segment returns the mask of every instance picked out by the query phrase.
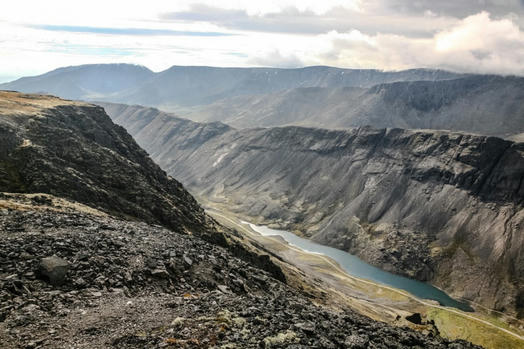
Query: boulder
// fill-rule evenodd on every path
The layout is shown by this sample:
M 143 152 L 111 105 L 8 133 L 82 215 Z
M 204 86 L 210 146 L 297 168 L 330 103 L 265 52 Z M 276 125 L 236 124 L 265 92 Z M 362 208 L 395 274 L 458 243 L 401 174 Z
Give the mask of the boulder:
M 39 272 L 42 277 L 51 284 L 57 286 L 63 284 L 65 281 L 70 264 L 65 260 L 56 256 L 52 256 L 50 257 L 46 257 L 41 259 L 39 266 Z

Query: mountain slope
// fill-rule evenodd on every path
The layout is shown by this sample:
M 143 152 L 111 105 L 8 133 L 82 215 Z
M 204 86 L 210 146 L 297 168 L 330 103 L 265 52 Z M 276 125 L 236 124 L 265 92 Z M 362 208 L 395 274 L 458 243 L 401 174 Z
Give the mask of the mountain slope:
M 93 64 L 60 68 L 38 76 L 21 78 L 12 82 L 0 84 L 0 89 L 13 90 L 29 93 L 46 93 L 69 99 L 88 99 L 97 98 L 102 96 L 107 97 L 129 88 L 133 87 L 153 77 L 154 73 L 145 67 L 141 66 L 126 64 Z
M 375 127 L 393 127 L 415 129 L 441 129 L 507 137 L 524 131 L 524 78 L 491 76 L 472 76 L 453 80 L 435 81 L 399 82 L 377 85 L 368 89 L 356 88 L 299 88 L 271 94 L 243 96 L 222 100 L 201 108 L 184 116 L 200 122 L 220 121 L 239 128 L 268 127 L 294 125 L 330 128 L 343 128 L 369 125 Z
M 47 193 L 71 199 L 122 216 L 127 216 L 165 225 L 176 230 L 202 231 L 206 224 L 206 218 L 201 208 L 179 182 L 169 177 L 155 164 L 122 127 L 114 125 L 102 108 L 82 103 L 61 100 L 51 96 L 26 95 L 9 92 L 0 92 L 0 149 L 0 191 L 14 192 Z
M 211 200 L 225 203 L 232 209 L 255 221 L 301 232 L 316 241 L 349 251 L 382 268 L 421 280 L 427 280 L 452 294 L 519 317 L 524 316 L 522 301 L 524 278 L 523 242 L 524 212 L 522 208 L 524 193 L 524 145 L 496 138 L 441 132 L 359 129 L 336 131 L 291 127 L 267 129 L 238 130 L 172 119 L 165 115 L 140 128 L 135 127 L 139 117 L 135 114 L 133 118 L 118 117 L 118 123 L 135 131 L 135 136 L 156 161 L 169 173 L 175 175 L 194 192 Z M 215 131 L 208 137 L 199 136 L 211 127 Z
M 117 102 L 134 103 L 152 106 L 185 106 L 204 105 L 223 98 L 245 95 L 268 93 L 299 87 L 330 87 L 351 86 L 368 87 L 381 83 L 396 81 L 431 80 L 450 79 L 459 75 L 447 72 L 418 69 L 396 72 L 383 72 L 375 70 L 353 70 L 319 66 L 294 69 L 260 68 L 226 68 L 204 67 L 180 67 L 176 66 L 158 74 L 152 79 L 132 90 L 125 92 Z M 105 99 L 109 101 L 117 101 L 113 99 Z

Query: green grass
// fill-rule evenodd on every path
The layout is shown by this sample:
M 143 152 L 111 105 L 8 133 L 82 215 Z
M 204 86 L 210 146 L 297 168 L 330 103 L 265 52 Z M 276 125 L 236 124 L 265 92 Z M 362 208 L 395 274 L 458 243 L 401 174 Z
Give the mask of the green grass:
M 427 315 L 428 319 L 433 320 L 440 332 L 441 336 L 451 339 L 464 339 L 481 346 L 494 349 L 502 348 L 506 349 L 519 348 L 524 348 L 524 341 L 490 326 L 481 323 L 458 315 L 448 311 L 436 308 L 428 310 Z M 493 321 L 493 323 L 500 326 L 499 321 Z

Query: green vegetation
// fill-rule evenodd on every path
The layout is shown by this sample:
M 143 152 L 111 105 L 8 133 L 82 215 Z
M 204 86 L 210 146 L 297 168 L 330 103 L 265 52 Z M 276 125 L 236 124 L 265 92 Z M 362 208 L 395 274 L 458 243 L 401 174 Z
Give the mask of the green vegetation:
M 427 320 L 433 320 L 441 335 L 446 338 L 453 339 L 464 339 L 487 348 L 503 348 L 507 349 L 524 347 L 524 342 L 513 336 L 495 328 L 442 309 L 433 308 L 427 311 Z M 499 322 L 490 321 L 501 327 L 507 327 Z

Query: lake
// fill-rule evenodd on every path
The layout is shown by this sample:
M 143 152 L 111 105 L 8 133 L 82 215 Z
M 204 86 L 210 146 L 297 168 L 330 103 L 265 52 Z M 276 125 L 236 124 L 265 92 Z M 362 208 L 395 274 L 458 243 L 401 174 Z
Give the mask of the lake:
M 241 222 L 249 225 L 253 230 L 264 236 L 281 236 L 286 242 L 307 252 L 325 255 L 329 257 L 335 261 L 349 274 L 356 277 L 373 281 L 377 283 L 387 285 L 395 288 L 404 290 L 421 299 L 428 299 L 436 301 L 441 305 L 456 308 L 465 311 L 474 311 L 468 304 L 455 300 L 441 290 L 429 284 L 384 271 L 365 262 L 353 255 L 338 249 L 319 244 L 286 231 L 271 229 L 264 226 L 259 226 L 246 222 Z

